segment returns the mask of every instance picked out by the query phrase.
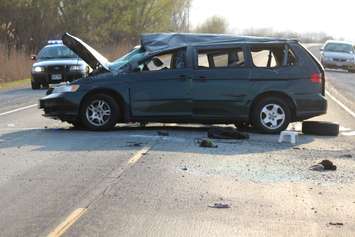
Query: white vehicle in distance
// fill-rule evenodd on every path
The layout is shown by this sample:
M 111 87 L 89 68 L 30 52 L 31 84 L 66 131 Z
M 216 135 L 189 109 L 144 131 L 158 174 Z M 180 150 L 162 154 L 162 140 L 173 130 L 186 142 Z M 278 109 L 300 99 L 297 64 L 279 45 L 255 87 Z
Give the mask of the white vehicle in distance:
M 355 49 L 352 43 L 350 42 L 340 41 L 328 40 L 321 49 L 321 61 L 323 65 L 325 68 L 336 69 L 342 69 L 355 73 Z

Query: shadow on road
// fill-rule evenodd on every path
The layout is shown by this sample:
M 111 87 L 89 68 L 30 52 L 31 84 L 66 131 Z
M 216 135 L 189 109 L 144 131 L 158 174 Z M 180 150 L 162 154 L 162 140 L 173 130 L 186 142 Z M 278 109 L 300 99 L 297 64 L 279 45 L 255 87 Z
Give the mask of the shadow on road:
M 93 132 L 76 130 L 72 128 L 44 129 L 21 130 L 0 135 L 0 149 L 12 148 L 19 149 L 29 149 L 32 151 L 107 151 L 132 150 L 132 144 L 137 144 L 142 145 L 155 143 L 159 144 L 153 148 L 163 152 L 179 152 L 209 154 L 212 152 L 215 154 L 228 155 L 270 152 L 289 149 L 292 145 L 287 143 L 278 144 L 278 135 L 266 135 L 250 133 L 250 140 L 213 140 L 219 148 L 202 148 L 198 146 L 198 141 L 207 137 L 207 131 L 212 126 L 179 126 L 150 126 L 146 127 L 128 126 L 117 127 L 115 130 L 107 132 Z M 298 145 L 310 143 L 315 139 L 311 136 L 301 136 L 298 141 Z M 161 136 L 158 132 L 163 130 L 168 132 L 168 136 Z M 254 132 L 250 130 L 247 132 Z

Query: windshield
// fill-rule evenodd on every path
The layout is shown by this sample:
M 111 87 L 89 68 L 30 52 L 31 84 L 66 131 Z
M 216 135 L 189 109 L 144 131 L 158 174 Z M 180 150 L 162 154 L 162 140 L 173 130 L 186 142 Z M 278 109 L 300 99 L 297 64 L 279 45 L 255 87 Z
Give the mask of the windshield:
M 335 52 L 340 52 L 351 53 L 353 52 L 353 48 L 352 45 L 348 44 L 332 43 L 330 43 L 326 45 L 324 50 L 326 51 Z
M 138 61 L 143 58 L 144 54 L 144 50 L 141 47 L 137 47 L 133 49 L 125 55 L 117 59 L 110 64 L 110 68 L 114 70 L 117 70 L 121 68 L 129 62 Z
M 47 59 L 53 59 L 72 58 L 78 58 L 78 57 L 75 53 L 65 46 L 59 45 L 61 46 L 49 46 L 42 49 L 39 53 L 37 58 L 40 60 Z

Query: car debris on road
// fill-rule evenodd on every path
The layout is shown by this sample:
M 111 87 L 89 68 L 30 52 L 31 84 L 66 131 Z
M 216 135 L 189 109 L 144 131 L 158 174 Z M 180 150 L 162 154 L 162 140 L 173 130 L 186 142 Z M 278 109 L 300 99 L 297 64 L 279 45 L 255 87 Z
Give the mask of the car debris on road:
M 222 209 L 226 209 L 231 208 L 231 205 L 223 203 L 215 203 L 213 205 L 209 205 L 207 206 L 211 208 Z
M 214 144 L 211 140 L 206 139 L 202 139 L 204 140 L 199 141 L 199 145 L 200 147 L 209 148 L 217 148 L 218 146 Z
M 331 161 L 327 160 L 323 160 L 323 161 L 317 164 L 310 167 L 309 169 L 313 171 L 325 171 L 329 170 L 334 171 L 337 169 L 337 165 L 336 167 Z
M 214 139 L 235 139 L 240 140 L 245 139 L 249 139 L 249 134 L 241 132 L 234 128 L 228 127 L 226 128 L 213 128 L 208 130 L 208 137 Z
M 323 136 L 338 136 L 340 127 L 339 124 L 330 122 L 318 121 L 306 121 L 302 123 L 302 133 L 305 134 Z
M 329 225 L 338 226 L 343 226 L 344 224 L 340 222 L 329 222 Z

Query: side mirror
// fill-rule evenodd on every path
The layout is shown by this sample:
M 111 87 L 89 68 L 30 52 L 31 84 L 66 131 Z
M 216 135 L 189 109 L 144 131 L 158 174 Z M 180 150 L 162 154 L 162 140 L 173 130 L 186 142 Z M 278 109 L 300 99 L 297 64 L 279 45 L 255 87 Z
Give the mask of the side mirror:
M 31 55 L 31 60 L 36 60 L 36 55 Z
M 160 59 L 155 57 L 155 58 L 152 59 L 153 64 L 157 67 L 160 67 L 164 65 L 164 64 Z
M 320 48 L 320 52 L 323 52 L 325 50 L 322 48 Z

